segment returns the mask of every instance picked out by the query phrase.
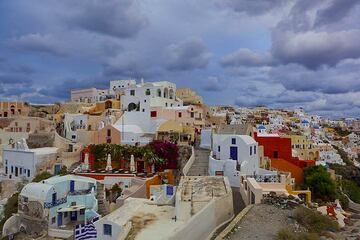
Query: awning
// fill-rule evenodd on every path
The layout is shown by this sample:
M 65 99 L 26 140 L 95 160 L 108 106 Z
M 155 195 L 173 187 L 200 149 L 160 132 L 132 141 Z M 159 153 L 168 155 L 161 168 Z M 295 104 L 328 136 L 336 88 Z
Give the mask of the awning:
M 85 209 L 85 205 L 74 205 L 76 206 L 72 206 L 61 208 L 58 209 L 57 212 L 68 212 L 77 211 L 81 209 Z

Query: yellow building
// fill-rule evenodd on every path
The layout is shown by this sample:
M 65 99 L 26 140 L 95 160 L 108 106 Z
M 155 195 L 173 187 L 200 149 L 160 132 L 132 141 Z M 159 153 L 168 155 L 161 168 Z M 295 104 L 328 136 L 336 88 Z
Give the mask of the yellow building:
M 104 101 L 98 102 L 95 105 L 95 106 L 88 109 L 88 113 L 92 115 L 100 115 L 105 111 L 108 109 L 121 109 L 121 105 L 119 100 L 111 99 L 109 99 Z
M 169 120 L 160 125 L 158 129 L 157 128 L 156 139 L 159 140 L 175 141 L 179 144 L 185 144 L 185 145 L 189 143 L 189 141 L 193 141 L 194 139 L 195 132 L 193 127 L 182 124 L 172 120 Z
M 292 146 L 293 154 L 301 160 L 318 160 L 319 158 L 319 149 L 315 146 L 313 142 L 308 136 L 300 135 L 288 135 L 287 137 L 291 138 L 291 142 Z

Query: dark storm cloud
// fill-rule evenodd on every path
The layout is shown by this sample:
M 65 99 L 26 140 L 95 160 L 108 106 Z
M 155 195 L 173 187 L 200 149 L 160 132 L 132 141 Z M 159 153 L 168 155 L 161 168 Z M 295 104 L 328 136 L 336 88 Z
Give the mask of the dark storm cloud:
M 312 69 L 316 69 L 322 65 L 334 66 L 343 59 L 352 58 L 354 59 L 360 57 L 360 30 L 347 30 L 349 31 L 329 32 L 319 32 L 311 31 L 296 33 L 289 31 L 284 32 L 282 31 L 275 31 L 273 34 L 273 43 L 272 50 L 273 56 L 284 64 L 291 63 L 297 63 Z
M 65 43 L 61 42 L 55 37 L 53 35 L 47 34 L 33 33 L 35 34 L 29 34 L 25 35 L 9 40 L 7 44 L 9 47 L 19 51 L 23 51 L 41 53 L 47 53 L 52 55 L 61 56 L 65 56 Z
M 2 96 L 8 97 L 15 96 L 17 97 L 23 95 L 21 94 L 31 93 L 35 93 L 36 91 L 36 89 L 32 87 L 21 85 L 14 87 L 10 87 L 5 90 L 2 94 Z
M 279 8 L 285 5 L 288 1 L 289 0 L 216 0 L 217 5 L 229 8 L 237 12 L 244 13 L 255 16 L 264 14 L 268 12 Z
M 316 15 L 315 24 L 313 24 L 317 27 L 330 24 L 335 23 L 341 20 L 348 15 L 351 10 L 355 7 L 355 5 L 359 4 L 360 2 L 359 0 L 333 0 L 329 6 L 327 8 L 319 10 Z
M 205 68 L 208 64 L 211 56 L 210 52 L 205 44 L 201 39 L 195 38 L 191 38 L 178 43 L 170 45 L 166 50 L 166 62 L 167 60 L 166 68 L 171 71 L 185 71 Z
M 360 57 L 360 30 L 351 26 L 346 26 L 345 21 L 340 31 L 332 25 L 339 24 L 349 14 L 350 10 L 356 3 L 350 0 L 333 0 L 329 6 L 325 1 L 313 1 L 305 0 L 303 1 L 298 1 L 292 8 L 288 16 L 281 20 L 272 33 L 272 47 L 271 51 L 274 57 L 284 64 L 293 63 L 298 63 L 310 69 L 317 69 L 323 65 L 334 66 L 342 60 L 350 58 L 355 59 Z M 355 18 L 360 13 L 359 9 L 356 9 L 358 13 L 354 14 Z M 316 27 L 320 25 L 324 26 L 320 29 Z
M 71 90 L 73 90 L 93 87 L 101 89 L 107 89 L 108 87 L 108 81 L 104 79 L 94 79 L 88 78 L 86 79 L 73 79 L 57 80 L 58 84 L 56 84 L 51 87 L 49 87 L 43 88 L 39 90 L 39 94 L 50 97 L 53 97 L 59 99 L 66 99 L 66 100 L 70 99 Z
M 36 69 L 30 66 L 24 65 L 18 65 L 20 66 L 13 67 L 12 70 L 13 72 L 23 74 L 28 75 L 32 74 L 36 72 Z
M 33 81 L 32 79 L 28 78 L 28 77 L 21 74 L 7 73 L 1 74 L 0 72 L 0 84 L 16 84 L 31 85 Z
M 206 80 L 202 81 L 202 89 L 209 92 L 219 92 L 225 89 L 226 88 L 225 83 L 224 85 L 222 81 L 220 81 L 218 77 L 208 77 Z
M 250 67 L 257 66 L 268 66 L 275 65 L 276 63 L 275 59 L 272 57 L 270 53 L 265 53 L 263 54 L 255 52 L 249 49 L 240 49 L 235 52 L 229 54 L 225 56 L 221 59 L 220 64 L 224 67 L 235 67 L 246 66 Z
M 89 1 L 84 0 L 80 1 L 69 1 L 69 8 L 76 7 L 73 9 L 69 9 L 72 14 L 68 21 L 69 27 L 78 27 L 93 32 L 120 38 L 127 38 L 134 37 L 137 33 L 148 25 L 148 21 L 137 6 L 135 2 L 131 0 L 109 0 L 105 1 L 101 0 L 97 0 Z

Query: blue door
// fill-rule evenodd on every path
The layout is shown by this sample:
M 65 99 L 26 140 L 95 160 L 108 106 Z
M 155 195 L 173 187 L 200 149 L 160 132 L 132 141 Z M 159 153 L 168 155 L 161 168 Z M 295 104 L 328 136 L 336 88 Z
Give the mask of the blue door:
M 74 192 L 75 187 L 75 183 L 72 179 L 70 182 L 70 192 Z
M 58 226 L 62 226 L 62 213 L 60 213 L 62 212 L 58 213 L 58 219 L 57 217 L 58 222 Z
M 55 170 L 54 168 L 55 175 L 59 173 L 61 169 L 61 165 L 57 164 L 56 166 L 55 164 Z
M 71 221 L 77 221 L 77 212 L 76 211 L 72 211 L 71 213 L 70 211 L 70 217 Z
M 230 149 L 230 158 L 233 160 L 238 160 L 238 148 L 236 147 L 231 146 Z

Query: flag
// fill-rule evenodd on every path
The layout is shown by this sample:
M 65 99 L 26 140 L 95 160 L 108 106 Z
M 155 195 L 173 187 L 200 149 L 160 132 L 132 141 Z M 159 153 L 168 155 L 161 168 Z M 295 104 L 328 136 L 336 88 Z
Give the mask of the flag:
M 80 224 L 75 226 L 74 240 L 79 240 L 92 239 L 96 239 L 97 237 L 97 231 L 92 221 L 91 223 L 87 224 Z

